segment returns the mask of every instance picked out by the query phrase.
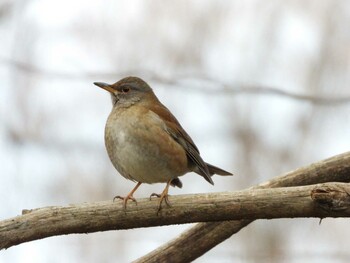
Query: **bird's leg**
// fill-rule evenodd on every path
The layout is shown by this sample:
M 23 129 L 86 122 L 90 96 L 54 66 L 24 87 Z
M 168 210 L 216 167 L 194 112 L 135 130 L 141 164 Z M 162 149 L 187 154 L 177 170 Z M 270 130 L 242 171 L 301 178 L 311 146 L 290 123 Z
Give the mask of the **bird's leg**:
M 132 189 L 128 195 L 124 197 L 120 196 L 115 196 L 113 199 L 113 203 L 115 199 L 122 199 L 123 201 L 123 205 L 124 209 L 126 209 L 126 205 L 128 200 L 130 199 L 136 203 L 137 205 L 137 202 L 135 198 L 133 196 L 134 193 L 142 183 L 140 182 L 138 182 L 136 186 Z
M 165 188 L 161 194 L 160 195 L 155 193 L 152 193 L 150 197 L 150 200 L 152 196 L 155 196 L 160 198 L 159 203 L 158 210 L 158 214 L 161 209 L 161 205 L 163 201 L 164 200 L 167 205 L 171 207 L 170 202 L 168 198 L 168 190 L 172 180 L 169 180 L 167 183 L 166 187 Z

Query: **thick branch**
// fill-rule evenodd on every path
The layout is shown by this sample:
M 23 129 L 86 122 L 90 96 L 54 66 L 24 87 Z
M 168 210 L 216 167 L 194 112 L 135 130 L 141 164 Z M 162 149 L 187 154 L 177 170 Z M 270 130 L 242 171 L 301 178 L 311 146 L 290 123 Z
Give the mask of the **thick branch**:
M 130 205 L 125 213 L 121 205 L 110 201 L 90 204 L 74 205 L 66 207 L 50 207 L 33 210 L 25 210 L 24 215 L 0 222 L 0 248 L 6 248 L 24 242 L 51 236 L 74 233 L 82 233 L 120 229 L 128 229 L 138 227 L 145 227 L 196 222 L 206 222 L 239 219 L 263 219 L 301 217 L 350 217 L 350 196 L 350 185 L 338 183 L 330 183 L 323 185 L 316 185 L 287 188 L 263 189 L 248 190 L 230 193 L 201 194 L 178 196 L 172 197 L 173 206 L 163 209 L 161 213 L 157 214 L 157 206 L 155 202 L 151 202 L 147 199 L 141 199 L 138 205 Z
M 190 262 L 199 257 L 234 234 L 238 232 L 247 225 L 253 221 L 249 220 L 234 220 L 236 221 L 214 222 L 200 223 L 191 228 L 173 240 L 163 245 L 146 255 L 137 260 L 137 262 L 162 262 L 170 259 L 174 262 Z M 350 182 L 350 152 L 347 152 L 333 157 L 290 172 L 283 176 L 279 177 L 250 189 L 297 186 L 328 182 Z M 196 246 L 191 245 L 196 243 Z

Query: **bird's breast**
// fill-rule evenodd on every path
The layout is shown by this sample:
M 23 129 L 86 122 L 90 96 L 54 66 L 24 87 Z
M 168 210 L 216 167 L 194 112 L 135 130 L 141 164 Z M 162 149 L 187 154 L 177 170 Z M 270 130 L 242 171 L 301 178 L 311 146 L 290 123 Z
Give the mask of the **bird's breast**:
M 170 179 L 175 178 L 184 174 L 188 171 L 187 164 L 187 157 L 185 151 L 166 131 L 165 123 L 160 119 L 158 115 L 144 108 L 131 107 L 123 110 L 113 110 L 108 118 L 105 129 L 105 143 L 109 157 L 117 170 L 126 178 L 140 182 L 150 183 L 165 182 Z

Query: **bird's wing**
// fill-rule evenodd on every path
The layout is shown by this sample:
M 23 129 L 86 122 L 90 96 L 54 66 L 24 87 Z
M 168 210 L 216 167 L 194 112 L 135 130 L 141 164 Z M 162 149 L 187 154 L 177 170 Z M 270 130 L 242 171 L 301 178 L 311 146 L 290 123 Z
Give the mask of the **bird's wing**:
M 209 170 L 206 164 L 201 157 L 198 149 L 191 138 L 182 127 L 178 121 L 165 106 L 161 104 L 162 105 L 154 105 L 150 106 L 150 110 L 154 113 L 158 115 L 165 123 L 166 131 L 173 139 L 183 147 L 189 159 L 198 169 L 193 171 L 197 173 L 204 177 L 209 183 L 214 184 L 211 178 Z

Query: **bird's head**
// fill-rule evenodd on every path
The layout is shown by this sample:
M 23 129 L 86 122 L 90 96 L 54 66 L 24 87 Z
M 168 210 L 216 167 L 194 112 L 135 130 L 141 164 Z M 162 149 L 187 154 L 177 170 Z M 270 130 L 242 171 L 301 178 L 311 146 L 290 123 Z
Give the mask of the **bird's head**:
M 130 106 L 147 98 L 155 98 L 153 91 L 147 83 L 141 79 L 137 77 L 126 77 L 113 84 L 109 84 L 101 82 L 94 82 L 95 85 L 107 91 L 111 94 L 112 102 L 113 106 L 121 106 L 126 107 Z

